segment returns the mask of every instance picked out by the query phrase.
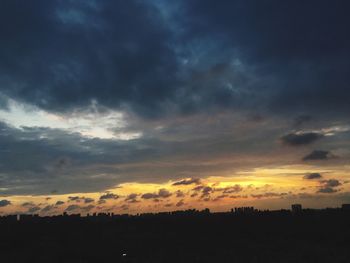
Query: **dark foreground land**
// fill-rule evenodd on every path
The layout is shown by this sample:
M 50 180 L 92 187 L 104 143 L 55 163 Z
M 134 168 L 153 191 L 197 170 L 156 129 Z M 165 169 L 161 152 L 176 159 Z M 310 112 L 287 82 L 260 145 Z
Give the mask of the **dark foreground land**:
M 232 213 L 203 214 L 195 213 L 168 215 L 151 215 L 139 217 L 124 217 L 109 219 L 63 218 L 48 218 L 16 222 L 9 220 L 0 220 L 0 262 L 8 263 L 17 262 L 56 263 L 97 262 L 251 262 L 304 262 L 339 262 L 350 263 L 350 215 L 347 211 L 336 210 L 306 211 L 296 215 L 286 211 L 263 213 L 257 213 L 250 215 L 239 215 Z

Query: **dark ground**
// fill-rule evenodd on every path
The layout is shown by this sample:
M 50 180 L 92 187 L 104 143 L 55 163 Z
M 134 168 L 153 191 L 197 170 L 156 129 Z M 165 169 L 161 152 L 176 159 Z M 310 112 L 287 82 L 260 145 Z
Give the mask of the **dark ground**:
M 66 263 L 87 262 L 235 262 L 304 262 L 325 262 L 336 263 L 341 262 L 350 263 L 350 213 L 338 211 L 318 212 L 304 212 L 298 215 L 293 215 L 289 212 L 261 213 L 253 215 L 237 215 L 228 213 L 214 214 L 163 215 L 115 219 L 111 220 L 63 219 L 43 219 L 24 222 L 8 222 L 0 219 L 0 262 L 8 263 L 17 262 L 54 263 L 62 262 Z

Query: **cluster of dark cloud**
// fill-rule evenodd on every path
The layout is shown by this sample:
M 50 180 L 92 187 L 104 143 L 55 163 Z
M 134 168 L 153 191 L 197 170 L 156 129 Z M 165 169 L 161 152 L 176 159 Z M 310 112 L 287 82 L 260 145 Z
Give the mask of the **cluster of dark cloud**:
M 324 193 L 329 194 L 335 193 L 339 191 L 338 187 L 342 185 L 342 184 L 339 180 L 335 179 L 327 179 L 329 180 L 324 180 L 320 181 L 321 187 L 320 185 L 320 189 L 316 192 L 320 193 Z
M 309 173 L 304 176 L 303 179 L 308 180 L 313 180 L 318 181 L 319 184 L 318 189 L 316 193 L 321 193 L 330 194 L 335 193 L 340 191 L 339 187 L 343 185 L 343 183 L 337 179 L 323 179 L 324 177 L 319 173 Z
M 199 195 L 200 200 L 207 201 L 217 201 L 224 198 L 229 197 L 230 194 L 235 194 L 243 191 L 244 190 L 242 186 L 238 184 L 232 185 L 234 186 L 229 186 L 222 188 L 217 188 L 213 186 L 210 186 L 203 184 L 197 186 L 192 189 L 193 193 L 189 196 L 193 198 Z M 212 194 L 216 193 L 217 192 L 222 193 L 212 199 Z M 232 198 L 238 197 L 238 195 L 237 195 Z

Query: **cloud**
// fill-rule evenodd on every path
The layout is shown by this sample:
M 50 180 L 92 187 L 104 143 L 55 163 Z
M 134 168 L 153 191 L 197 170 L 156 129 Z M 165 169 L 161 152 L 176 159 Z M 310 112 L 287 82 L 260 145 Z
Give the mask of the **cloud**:
M 160 102 L 170 97 L 174 91 L 171 87 L 178 82 L 176 76 L 178 61 L 175 55 L 175 51 L 170 48 L 171 35 L 169 30 L 163 26 L 161 13 L 151 4 L 132 0 L 128 1 L 97 1 L 93 4 L 82 1 L 66 3 L 57 0 L 49 1 L 39 1 L 29 4 L 17 5 L 7 0 L 3 4 L 0 14 L 0 23 L 8 25 L 0 29 L 1 38 L 7 40 L 0 43 L 0 50 L 7 49 L 6 53 L 0 52 L 3 59 L 0 63 L 2 93 L 36 105 L 44 109 L 63 112 L 88 105 L 93 99 L 106 106 L 116 108 L 126 104 L 140 114 L 156 114 Z M 21 44 L 14 48 L 14 43 L 27 43 Z M 20 17 L 15 14 L 24 13 Z M 22 30 L 25 25 L 26 31 Z
M 142 116 L 152 117 L 177 112 L 184 114 L 213 109 L 254 106 L 263 107 L 281 113 L 292 110 L 299 112 L 325 112 L 329 109 L 348 112 L 349 54 L 345 51 L 349 43 L 346 25 L 350 22 L 346 11 L 350 5 L 345 1 L 336 4 L 323 0 L 319 1 L 313 0 L 302 3 L 276 3 L 270 0 L 266 3 L 256 0 L 245 2 L 236 0 L 214 5 L 209 0 L 179 1 L 180 8 L 173 8 L 169 1 L 160 7 L 153 1 L 97 1 L 93 3 L 84 1 L 62 3 L 58 0 L 40 1 L 29 4 L 17 5 L 9 0 L 5 0 L 0 13 L 0 24 L 7 25 L 0 29 L 1 40 L 0 47 L 2 60 L 0 64 L 2 93 L 51 111 L 65 112 L 86 106 L 93 100 L 104 107 L 129 109 Z M 295 21 L 295 17 L 300 17 L 300 21 Z M 325 35 L 332 36 L 324 40 Z
M 75 202 L 80 203 L 78 202 L 90 203 L 94 202 L 94 199 L 86 197 L 82 196 L 84 197 L 76 196 L 68 196 L 68 202 Z
M 173 194 L 171 193 L 166 189 L 161 189 L 157 192 L 159 193 L 146 193 L 142 195 L 141 196 L 142 199 L 150 199 L 167 198 L 169 197 Z
M 331 187 L 322 187 L 324 188 L 321 188 L 316 192 L 321 193 L 326 193 L 328 194 L 338 192 L 338 190 Z
M 339 180 L 335 179 L 328 179 L 330 180 L 325 180 L 321 181 L 322 184 L 327 187 L 336 187 L 342 185 L 342 184 Z
M 349 98 L 350 93 L 346 86 L 350 82 L 349 67 L 349 59 L 350 55 L 346 50 L 350 40 L 346 33 L 347 29 L 345 25 L 350 22 L 350 19 L 345 12 L 350 6 L 347 1 L 329 4 L 326 0 L 313 0 L 301 3 L 292 1 L 284 2 L 277 2 L 273 0 L 263 1 L 256 0 L 248 1 L 235 0 L 213 5 L 210 0 L 196 0 L 192 1 L 184 1 L 183 16 L 186 17 L 187 41 L 191 41 L 194 38 L 214 40 L 210 42 L 212 58 L 216 58 L 225 53 L 227 60 L 239 57 L 243 66 L 253 65 L 255 69 L 253 76 L 258 79 L 258 83 L 251 88 L 253 95 L 263 98 L 258 90 L 259 86 L 262 93 L 269 94 L 266 102 L 272 110 L 279 110 L 278 114 L 285 114 L 303 111 L 316 113 L 333 114 L 349 112 L 349 108 L 346 102 Z M 330 39 L 324 41 L 324 35 L 332 35 Z M 297 22 L 294 17 L 300 17 Z M 200 51 L 205 52 L 205 47 Z M 203 57 L 207 59 L 209 55 Z
M 161 198 L 167 198 L 171 196 L 173 194 L 171 193 L 166 189 L 160 189 L 158 193 L 158 196 Z
M 5 207 L 11 205 L 11 201 L 4 199 L 2 200 L 0 200 L 0 207 Z
M 84 203 L 90 203 L 94 202 L 94 199 L 92 198 L 84 198 Z
M 57 206 L 63 205 L 65 202 L 58 200 L 60 201 L 58 201 L 54 204 Z
M 195 187 L 191 190 L 194 191 L 200 191 L 206 186 L 202 185 L 200 185 Z
M 87 212 L 88 212 L 95 208 L 95 206 L 93 205 L 89 205 L 87 206 L 82 206 L 81 209 L 82 211 Z
M 178 207 L 182 207 L 181 206 L 185 205 L 185 204 L 184 200 L 180 200 L 180 201 L 176 203 L 177 208 Z
M 38 212 L 42 209 L 38 206 L 33 206 L 35 207 L 30 207 L 27 211 L 27 213 L 32 213 L 30 214 Z
M 153 193 L 146 193 L 142 195 L 141 198 L 146 199 L 150 199 L 159 197 L 158 196 L 158 195 Z
M 347 25 L 350 19 L 346 11 L 349 5 L 345 0 L 338 4 L 313 0 L 300 3 L 267 0 L 266 4 L 258 0 L 244 1 L 235 0 L 218 3 L 208 0 L 179 1 L 180 8 L 173 9 L 167 0 L 160 9 L 153 1 L 58 1 L 36 1 L 19 5 L 9 0 L 4 0 L 0 13 L 0 58 L 0 110 L 14 103 L 23 106 L 28 111 L 30 128 L 16 123 L 25 117 L 20 114 L 7 124 L 0 122 L 0 150 L 1 158 L 0 195 L 47 195 L 55 188 L 61 194 L 103 192 L 125 182 L 148 183 L 165 183 L 171 181 L 174 185 L 195 187 L 199 195 L 205 186 L 200 186 L 200 180 L 213 175 L 236 176 L 238 171 L 289 164 L 301 158 L 299 154 L 284 148 L 276 150 L 273 142 L 288 131 L 281 139 L 287 146 L 309 145 L 319 140 L 327 133 L 317 132 L 331 123 L 347 122 L 350 111 L 349 103 L 350 57 L 347 48 L 350 44 Z M 117 122 L 107 126 L 110 133 L 140 131 L 142 136 L 126 141 L 86 137 L 75 131 L 53 128 L 51 120 L 36 126 L 35 116 L 39 114 L 71 122 L 70 116 L 78 116 L 80 120 L 92 120 L 87 126 L 100 127 L 99 116 L 107 116 L 109 112 L 122 114 L 126 119 L 122 129 Z M 321 142 L 331 149 L 347 148 L 348 134 L 343 133 Z M 308 161 L 325 158 L 318 152 L 303 157 Z M 155 200 L 160 193 L 147 193 Z M 12 112 L 1 111 L 4 118 Z
M 226 194 L 222 194 L 224 195 L 220 195 L 214 198 L 213 201 L 215 201 L 213 202 L 218 201 L 227 197 L 229 196 Z
M 31 207 L 36 205 L 32 202 L 25 202 L 20 205 L 23 207 Z
M 181 198 L 185 196 L 184 192 L 180 190 L 177 190 L 175 193 L 177 198 Z
M 308 173 L 310 174 L 306 174 L 303 178 L 304 179 L 310 180 L 319 179 L 323 178 L 321 174 L 317 173 Z
M 313 151 L 307 155 L 303 157 L 303 161 L 321 160 L 326 160 L 330 159 L 333 155 L 328 151 L 319 150 L 315 150 Z
M 305 132 L 301 133 L 290 133 L 285 135 L 281 137 L 281 141 L 285 144 L 291 146 L 298 146 L 307 145 L 312 143 L 323 137 L 324 135 L 320 133 L 314 132 Z
M 202 188 L 201 193 L 202 193 L 201 198 L 205 198 L 209 196 L 210 194 L 214 189 L 212 187 L 206 186 Z
M 221 191 L 225 194 L 229 194 L 241 192 L 243 189 L 243 187 L 238 184 L 237 184 L 233 186 L 227 186 L 229 187 L 215 189 L 215 191 Z
M 118 195 L 111 193 L 107 193 L 103 195 L 101 195 L 99 199 L 101 200 L 114 199 L 118 199 L 119 197 Z
M 82 198 L 78 196 L 68 196 L 68 202 L 74 202 L 72 201 L 80 202 Z
M 55 206 L 53 205 L 48 205 L 41 209 L 41 212 L 45 212 L 43 213 L 49 212 L 54 209 L 55 209 Z
M 339 180 L 335 179 L 327 179 L 329 180 L 324 180 L 320 181 L 320 185 L 321 185 L 317 193 L 322 193 L 331 194 L 339 191 L 340 190 L 336 188 L 342 185 L 342 184 Z
M 233 195 L 229 196 L 230 198 L 235 199 L 244 198 L 248 198 L 248 196 L 246 195 Z
M 174 183 L 171 185 L 177 186 L 182 185 L 186 185 L 197 184 L 197 185 L 201 183 L 201 180 L 198 178 L 192 178 L 188 179 L 184 179 Z
M 138 194 L 134 193 L 132 193 L 128 195 L 125 199 L 125 201 L 130 203 L 134 203 L 138 202 L 137 200 Z
M 282 197 L 288 195 L 287 193 L 282 193 L 266 192 L 268 193 L 258 194 L 251 194 L 251 197 L 259 199 L 263 198 L 278 197 Z
M 67 212 L 75 211 L 81 208 L 80 207 L 79 205 L 70 205 L 64 210 Z

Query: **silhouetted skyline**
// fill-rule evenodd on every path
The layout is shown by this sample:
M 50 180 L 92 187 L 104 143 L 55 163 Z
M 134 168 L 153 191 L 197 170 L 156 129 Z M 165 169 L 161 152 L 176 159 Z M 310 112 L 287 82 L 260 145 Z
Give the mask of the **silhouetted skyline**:
M 350 202 L 349 166 L 350 150 L 350 70 L 349 1 L 310 0 L 306 1 L 250 0 L 215 1 L 207 0 L 85 0 L 62 1 L 58 0 L 1 0 L 0 9 L 0 215 L 34 213 L 44 216 L 66 213 L 139 213 L 208 208 L 214 211 L 226 211 L 235 206 L 251 206 L 270 210 L 289 207 L 290 203 L 302 203 L 305 207 L 322 208 Z

